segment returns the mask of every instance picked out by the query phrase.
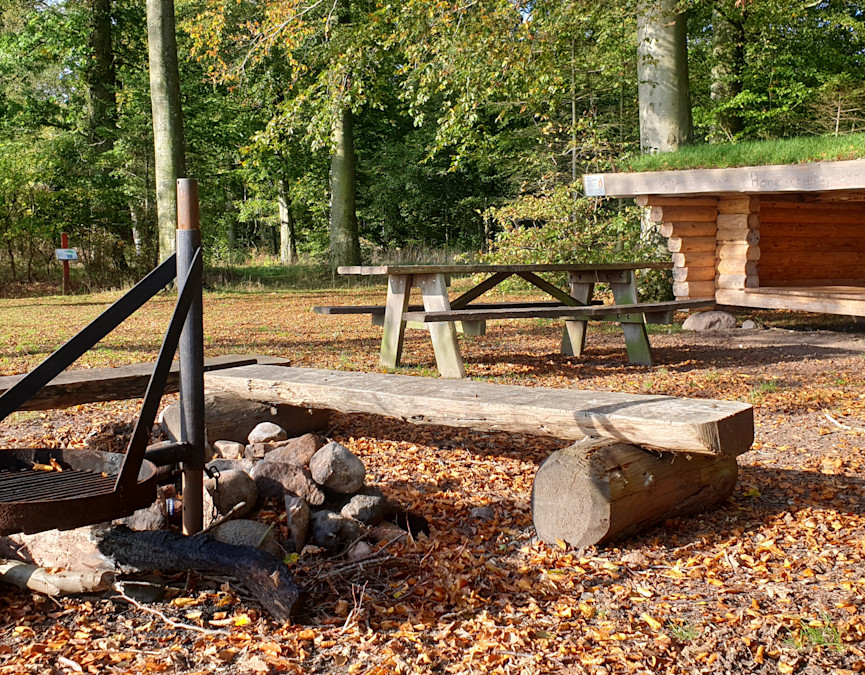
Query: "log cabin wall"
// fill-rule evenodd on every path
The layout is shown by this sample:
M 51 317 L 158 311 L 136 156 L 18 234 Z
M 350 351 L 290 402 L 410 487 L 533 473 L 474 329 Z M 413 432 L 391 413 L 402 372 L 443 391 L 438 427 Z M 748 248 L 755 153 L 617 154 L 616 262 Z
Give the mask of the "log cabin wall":
M 761 197 L 759 235 L 760 233 L 759 285 L 764 287 L 793 286 L 841 285 L 852 280 L 861 280 L 865 271 L 865 203 L 858 201 L 841 201 L 825 202 L 803 201 L 800 197 L 773 196 Z
M 759 244 L 761 238 L 760 225 L 760 216 L 761 202 L 759 197 L 743 195 L 720 196 L 718 206 L 717 228 L 716 269 L 715 284 L 717 289 L 730 289 L 739 290 L 759 287 L 760 283 L 758 268 L 762 250 Z
M 718 204 L 718 197 L 648 197 L 637 197 L 638 206 L 649 207 L 649 220 L 658 223 L 660 234 L 668 239 L 668 248 L 672 254 L 673 268 L 673 291 L 676 299 L 701 299 L 714 297 L 715 292 Z

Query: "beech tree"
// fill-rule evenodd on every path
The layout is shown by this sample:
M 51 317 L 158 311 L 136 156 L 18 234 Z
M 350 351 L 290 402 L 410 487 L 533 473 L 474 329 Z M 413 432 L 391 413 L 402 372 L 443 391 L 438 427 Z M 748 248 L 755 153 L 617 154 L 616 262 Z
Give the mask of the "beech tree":
M 159 247 L 159 259 L 164 260 L 174 252 L 177 211 L 176 180 L 186 175 L 182 112 L 181 107 L 174 8 L 174 0 L 147 0 L 147 27 L 154 142 L 155 174 Z
M 641 151 L 650 153 L 674 151 L 692 141 L 693 135 L 689 85 L 687 37 L 687 16 L 680 10 L 680 0 L 638 0 L 638 46 L 637 69 L 639 84 L 639 118 Z

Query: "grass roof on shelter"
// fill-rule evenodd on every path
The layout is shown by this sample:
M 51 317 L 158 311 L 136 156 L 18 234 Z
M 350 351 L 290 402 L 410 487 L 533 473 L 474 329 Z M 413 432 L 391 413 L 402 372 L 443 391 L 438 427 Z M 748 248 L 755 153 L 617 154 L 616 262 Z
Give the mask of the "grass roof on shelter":
M 764 141 L 747 141 L 732 143 L 704 144 L 687 146 L 675 152 L 638 155 L 632 157 L 617 167 L 618 171 L 639 172 L 668 170 L 722 168 L 752 166 L 795 164 L 823 161 L 847 160 L 865 158 L 865 132 L 841 136 L 810 136 Z

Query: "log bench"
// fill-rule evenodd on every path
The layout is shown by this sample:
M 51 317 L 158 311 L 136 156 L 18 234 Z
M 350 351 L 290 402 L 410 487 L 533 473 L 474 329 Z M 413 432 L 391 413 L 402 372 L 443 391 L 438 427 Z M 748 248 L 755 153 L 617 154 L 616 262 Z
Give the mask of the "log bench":
M 578 547 L 602 543 L 672 517 L 700 511 L 731 496 L 737 479 L 736 457 L 750 449 L 754 436 L 753 407 L 742 402 L 492 384 L 469 380 L 455 381 L 399 375 L 253 365 L 206 373 L 206 389 L 231 393 L 251 400 L 320 410 L 381 415 L 408 422 L 555 437 L 578 442 L 551 455 L 540 467 L 534 481 L 532 499 L 533 518 L 539 537 L 548 542 L 563 541 Z

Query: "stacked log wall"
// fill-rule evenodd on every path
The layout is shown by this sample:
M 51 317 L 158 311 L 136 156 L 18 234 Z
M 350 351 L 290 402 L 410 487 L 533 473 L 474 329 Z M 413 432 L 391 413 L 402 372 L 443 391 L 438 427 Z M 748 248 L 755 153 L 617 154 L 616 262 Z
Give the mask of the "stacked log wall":
M 791 286 L 826 285 L 863 279 L 865 275 L 865 203 L 857 201 L 814 202 L 780 196 L 762 198 L 760 214 L 760 247 L 762 252 L 759 262 L 760 284 L 764 286 Z
M 649 219 L 657 224 L 661 235 L 667 238 L 673 261 L 673 292 L 677 300 L 713 298 L 715 294 L 716 243 L 718 208 L 718 197 L 652 197 L 637 198 L 638 205 L 649 208 Z
M 761 202 L 759 197 L 744 195 L 719 197 L 716 239 L 716 271 L 715 284 L 718 289 L 731 290 L 740 290 L 748 288 L 756 288 L 760 286 L 759 269 L 762 252 L 760 244 L 762 236 L 760 228 L 761 216 Z

